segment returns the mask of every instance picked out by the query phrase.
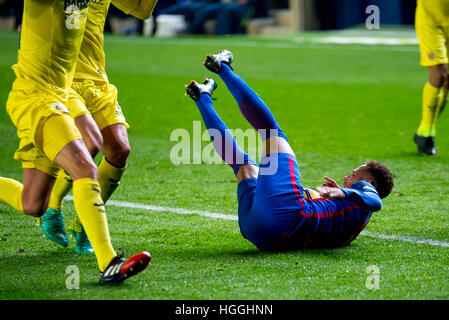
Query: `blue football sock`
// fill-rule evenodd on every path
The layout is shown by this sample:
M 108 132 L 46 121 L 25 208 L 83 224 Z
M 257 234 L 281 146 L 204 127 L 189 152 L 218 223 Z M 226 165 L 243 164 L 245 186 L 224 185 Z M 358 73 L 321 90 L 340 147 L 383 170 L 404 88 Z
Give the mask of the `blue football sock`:
M 225 162 L 233 168 L 235 175 L 243 164 L 250 164 L 258 166 L 257 162 L 255 161 L 239 147 L 233 136 L 225 124 L 221 119 L 213 107 L 212 98 L 207 94 L 202 94 L 200 98 L 196 103 L 202 116 L 205 125 L 210 135 L 213 144 L 216 151 Z
M 263 140 L 267 139 L 271 136 L 279 136 L 288 141 L 286 136 L 281 129 L 273 115 L 269 109 L 260 97 L 237 75 L 231 69 L 227 64 L 221 62 L 221 68 L 219 75 L 225 83 L 238 104 L 242 114 L 246 119 L 260 134 Z

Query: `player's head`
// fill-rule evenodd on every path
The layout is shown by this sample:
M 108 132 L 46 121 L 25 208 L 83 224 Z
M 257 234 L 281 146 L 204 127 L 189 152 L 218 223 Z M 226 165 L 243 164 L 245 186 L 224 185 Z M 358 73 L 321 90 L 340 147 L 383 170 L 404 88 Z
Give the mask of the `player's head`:
M 349 187 L 356 182 L 362 180 L 366 181 L 373 185 L 376 189 L 381 199 L 389 195 L 392 190 L 394 185 L 393 176 L 389 169 L 380 162 L 373 160 L 365 162 L 365 164 L 353 170 L 352 174 L 348 175 L 343 178 L 343 187 Z

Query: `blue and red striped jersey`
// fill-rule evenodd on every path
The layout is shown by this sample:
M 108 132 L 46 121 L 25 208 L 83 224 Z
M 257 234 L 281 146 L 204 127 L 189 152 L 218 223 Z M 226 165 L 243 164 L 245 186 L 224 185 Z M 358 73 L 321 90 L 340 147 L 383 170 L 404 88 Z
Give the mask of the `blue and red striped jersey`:
M 308 199 L 301 196 L 302 193 L 298 192 L 298 200 L 302 205 L 302 209 L 300 209 L 297 221 L 291 224 L 291 229 L 282 238 L 276 246 L 282 248 L 298 247 L 302 248 L 321 247 L 338 247 L 346 245 L 353 241 L 365 227 L 369 220 L 373 211 L 379 211 L 382 207 L 382 202 L 376 190 L 372 185 L 365 181 L 359 181 L 348 188 L 341 188 L 346 195 L 345 199 L 337 200 L 333 200 L 321 198 L 315 199 Z

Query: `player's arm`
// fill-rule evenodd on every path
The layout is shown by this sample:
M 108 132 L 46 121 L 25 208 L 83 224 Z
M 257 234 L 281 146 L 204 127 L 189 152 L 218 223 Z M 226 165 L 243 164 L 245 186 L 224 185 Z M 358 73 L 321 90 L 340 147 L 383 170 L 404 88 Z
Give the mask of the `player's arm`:
M 359 181 L 353 184 L 351 188 L 340 188 L 345 194 L 345 199 L 349 200 L 355 203 L 359 206 L 364 207 L 372 211 L 379 211 L 382 207 L 382 202 L 375 188 L 370 184 L 363 181 Z
M 357 181 L 359 182 L 354 183 L 351 188 L 341 188 L 322 186 L 317 189 L 323 197 L 328 198 L 334 200 L 343 199 L 351 201 L 359 206 L 371 211 L 379 211 L 382 207 L 382 202 L 377 192 L 373 186 L 366 182 L 362 181 Z
M 125 13 L 132 15 L 137 18 L 143 20 L 147 19 L 150 17 L 157 2 L 157 0 L 112 0 L 112 3 L 119 9 Z

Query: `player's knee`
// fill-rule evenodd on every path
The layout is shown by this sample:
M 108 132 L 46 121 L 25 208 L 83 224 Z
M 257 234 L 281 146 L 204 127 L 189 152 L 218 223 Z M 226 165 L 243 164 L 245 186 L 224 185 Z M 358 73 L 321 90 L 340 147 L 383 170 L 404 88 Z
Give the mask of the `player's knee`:
M 290 154 L 294 156 L 295 156 L 294 152 L 285 138 L 281 136 L 273 136 L 271 137 L 265 141 L 263 152 L 262 154 L 263 156 L 271 154 L 284 153 Z
M 36 199 L 28 200 L 24 199 L 22 204 L 23 206 L 23 212 L 29 216 L 38 217 L 42 216 L 45 212 L 47 208 L 47 203 L 42 199 Z
M 82 152 L 77 153 L 73 154 L 73 164 L 71 172 L 69 172 L 71 177 L 75 180 L 82 178 L 92 178 L 96 179 L 97 175 L 97 167 L 93 161 L 91 157 L 85 155 L 87 154 Z
M 92 125 L 88 126 L 86 125 L 80 129 L 82 137 L 83 137 L 83 141 L 92 157 L 93 159 L 100 151 L 103 145 L 103 136 L 102 136 L 100 131 L 97 127 Z
M 121 167 L 125 165 L 131 151 L 131 146 L 127 143 L 119 143 L 112 146 L 108 149 L 110 150 L 106 156 L 107 159 L 114 165 L 118 167 Z
M 89 158 L 83 157 L 79 159 L 79 163 L 78 167 L 79 171 L 83 177 L 95 177 L 97 173 L 97 167 L 91 158 Z
M 443 81 L 443 86 L 446 90 L 449 89 L 449 73 L 448 75 L 447 70 L 446 68 L 446 73 L 444 74 Z
M 432 67 L 431 67 L 429 75 L 429 81 L 431 85 L 437 88 L 441 88 L 447 82 L 448 78 L 448 66 L 444 64 L 445 65 L 440 65 Z
M 237 182 L 239 183 L 244 180 L 250 178 L 257 178 L 258 176 L 259 171 L 259 167 L 258 167 L 254 165 L 249 164 L 245 165 L 242 165 L 239 169 L 237 173 Z
M 437 79 L 439 86 L 437 87 L 443 87 L 445 83 L 446 83 L 448 79 L 447 68 L 445 69 L 447 70 L 442 70 L 438 75 L 438 79 Z

